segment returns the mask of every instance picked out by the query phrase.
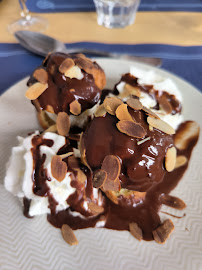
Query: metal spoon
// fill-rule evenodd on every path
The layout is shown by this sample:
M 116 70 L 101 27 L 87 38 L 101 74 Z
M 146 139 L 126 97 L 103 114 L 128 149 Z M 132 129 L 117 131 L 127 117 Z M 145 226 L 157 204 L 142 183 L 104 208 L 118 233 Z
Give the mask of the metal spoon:
M 56 52 L 75 53 L 79 53 L 92 54 L 98 56 L 116 58 L 120 59 L 131 60 L 146 63 L 155 66 L 161 66 L 162 62 L 160 58 L 141 57 L 132 55 L 119 53 L 115 53 L 100 51 L 92 49 L 78 48 L 75 47 L 71 48 L 66 48 L 65 44 L 55 39 L 45 35 L 37 32 L 25 31 L 18 31 L 14 33 L 16 38 L 23 47 L 32 52 L 41 56 L 45 56 L 50 52 Z

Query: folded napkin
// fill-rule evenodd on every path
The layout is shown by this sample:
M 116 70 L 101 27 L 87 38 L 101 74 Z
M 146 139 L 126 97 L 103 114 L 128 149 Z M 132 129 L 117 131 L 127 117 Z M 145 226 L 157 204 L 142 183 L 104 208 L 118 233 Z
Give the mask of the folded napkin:
M 33 12 L 69 12 L 94 11 L 95 9 L 94 5 L 93 0 L 37 0 L 28 0 L 27 3 L 28 9 Z M 139 9 L 141 11 L 198 11 L 196 12 L 202 11 L 202 1 L 200 0 L 151 0 L 142 0 Z
M 108 44 L 94 43 L 79 43 L 75 44 L 68 44 L 67 47 L 77 46 L 78 47 L 95 48 L 100 50 L 114 52 L 121 52 L 148 57 L 158 57 L 162 59 L 162 68 L 171 72 L 179 76 L 195 86 L 202 92 L 202 46 L 185 47 L 168 45 L 151 44 L 133 45 Z M 12 85 L 26 76 L 30 75 L 33 70 L 42 63 L 42 57 L 37 56 L 25 50 L 18 44 L 4 44 L 0 44 L 0 59 L 2 70 L 0 73 L 0 92 L 1 94 Z

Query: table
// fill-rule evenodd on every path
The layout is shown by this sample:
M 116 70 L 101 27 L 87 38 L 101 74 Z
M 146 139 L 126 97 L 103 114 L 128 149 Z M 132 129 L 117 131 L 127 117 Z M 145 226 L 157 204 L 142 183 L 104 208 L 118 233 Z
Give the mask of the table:
M 124 29 L 107 29 L 97 25 L 95 12 L 79 12 L 57 13 L 40 13 L 40 15 L 48 19 L 49 23 L 49 27 L 45 33 L 64 42 L 70 47 L 77 43 L 77 46 L 86 46 L 90 48 L 97 48 L 110 51 L 122 51 L 137 55 L 161 57 L 163 61 L 162 67 L 180 76 L 189 81 L 198 88 L 202 90 L 202 85 L 200 77 L 202 62 L 202 23 L 202 13 L 198 12 L 172 11 L 139 11 L 137 14 L 136 23 Z M 0 75 L 1 86 L 0 87 L 0 93 L 16 82 L 30 73 L 41 62 L 41 58 L 26 51 L 20 46 L 16 42 L 15 38 L 7 32 L 7 25 L 19 17 L 20 9 L 17 1 L 9 0 L 3 0 L 0 4 L 1 17 L 0 54 L 0 58 L 1 64 L 4 68 Z M 198 4 L 195 10 L 198 11 Z

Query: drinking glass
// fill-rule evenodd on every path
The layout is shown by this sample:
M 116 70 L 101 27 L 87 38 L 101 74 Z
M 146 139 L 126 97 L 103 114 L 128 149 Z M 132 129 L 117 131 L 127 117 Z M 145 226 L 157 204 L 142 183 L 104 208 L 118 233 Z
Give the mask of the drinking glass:
M 48 21 L 44 18 L 39 16 L 32 16 L 29 11 L 26 5 L 26 0 L 19 0 L 19 2 L 21 9 L 21 14 L 20 12 L 21 18 L 8 25 L 8 28 L 9 32 L 13 34 L 14 33 L 18 31 L 25 30 L 33 31 L 38 32 L 43 32 L 47 29 L 48 25 Z
M 127 26 L 133 24 L 135 20 L 136 14 L 140 1 L 141 0 L 94 0 L 95 5 L 97 14 L 97 21 L 99 25 L 102 25 L 108 28 L 122 28 Z

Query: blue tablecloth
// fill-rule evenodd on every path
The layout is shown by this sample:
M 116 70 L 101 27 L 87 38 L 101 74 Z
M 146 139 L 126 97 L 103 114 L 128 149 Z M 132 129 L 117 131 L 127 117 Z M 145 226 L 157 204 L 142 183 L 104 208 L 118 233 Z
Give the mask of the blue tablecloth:
M 32 12 L 72 12 L 79 11 L 77 12 L 84 11 L 94 11 L 95 9 L 94 5 L 93 0 L 30 0 L 26 2 L 28 7 Z M 141 11 L 198 11 L 196 12 L 202 11 L 202 0 L 142 0 L 139 9 Z
M 171 72 L 177 75 L 186 80 L 196 87 L 202 92 L 202 46 L 182 47 L 178 46 L 164 45 L 155 44 L 155 45 L 146 44 L 140 45 L 120 45 L 118 44 L 114 45 L 95 43 L 77 43 L 75 47 L 83 47 L 100 49 L 100 50 L 117 52 L 121 51 L 123 52 L 141 56 L 148 56 L 159 57 L 163 60 L 162 64 L 162 68 Z M 1 65 L 0 80 L 0 93 L 2 94 L 4 91 L 15 83 L 31 73 L 42 61 L 43 58 L 35 55 L 29 52 L 24 49 L 18 44 L 0 44 L 0 61 Z M 68 44 L 67 47 L 70 47 L 76 44 Z

